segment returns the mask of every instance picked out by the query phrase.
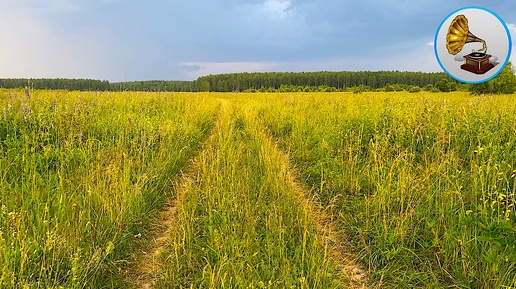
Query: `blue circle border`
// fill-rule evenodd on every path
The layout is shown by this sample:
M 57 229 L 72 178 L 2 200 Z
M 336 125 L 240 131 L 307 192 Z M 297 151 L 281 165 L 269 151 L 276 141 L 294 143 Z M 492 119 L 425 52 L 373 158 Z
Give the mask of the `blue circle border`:
M 434 52 L 437 60 L 440 66 L 444 71 L 447 74 L 454 79 L 461 82 L 471 84 L 476 84 L 485 82 L 490 80 L 497 76 L 504 69 L 510 58 L 512 50 L 512 41 L 510 33 L 506 24 L 497 14 L 490 10 L 482 7 L 476 6 L 468 6 L 456 10 L 447 15 L 444 19 L 440 24 L 437 30 L 434 40 Z M 509 46 L 508 50 L 507 57 L 504 62 L 501 69 L 496 73 L 490 77 L 484 80 L 478 81 L 467 81 L 454 76 L 443 66 L 439 57 L 437 50 L 437 39 L 440 32 L 444 23 L 454 14 L 458 12 L 464 10 L 468 9 L 474 9 L 483 10 L 491 14 L 497 18 L 505 29 L 509 42 Z

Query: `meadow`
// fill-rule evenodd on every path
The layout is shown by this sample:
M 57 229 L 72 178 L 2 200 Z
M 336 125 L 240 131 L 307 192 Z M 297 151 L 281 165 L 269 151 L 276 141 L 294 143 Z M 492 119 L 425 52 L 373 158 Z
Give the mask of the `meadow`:
M 125 265 L 127 255 L 150 222 L 149 213 L 160 208 L 171 185 L 170 176 L 177 174 L 204 139 L 214 120 L 217 105 L 212 99 L 200 97 L 194 99 L 184 96 L 125 93 L 94 93 L 55 91 L 34 91 L 28 100 L 22 91 L 2 91 L 0 95 L 1 110 L 0 133 L 0 288 L 82 288 L 109 287 L 120 282 L 114 279 Z
M 133 275 L 138 274 L 138 257 L 153 240 L 153 228 L 165 206 L 174 206 L 174 213 L 159 260 L 160 267 L 148 283 L 157 288 L 360 288 L 364 285 L 370 288 L 516 288 L 516 102 L 513 96 L 472 96 L 464 92 L 444 93 L 257 93 L 167 93 L 32 91 L 29 98 L 20 90 L 0 90 L 0 288 L 137 288 Z
M 334 215 L 337 226 L 351 243 L 357 257 L 370 273 L 370 286 L 388 288 L 516 288 L 516 220 L 515 216 L 516 164 L 516 102 L 513 95 L 473 97 L 465 93 L 424 94 L 368 93 L 359 95 L 335 94 L 272 96 L 258 104 L 258 110 L 271 134 L 277 138 L 282 148 L 290 154 L 302 173 L 302 180 L 313 187 L 312 194 Z

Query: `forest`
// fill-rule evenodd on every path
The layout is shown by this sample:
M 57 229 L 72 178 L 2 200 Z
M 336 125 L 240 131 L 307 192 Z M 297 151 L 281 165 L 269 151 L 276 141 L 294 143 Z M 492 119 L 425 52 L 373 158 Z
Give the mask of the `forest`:
M 185 92 L 189 91 L 204 92 L 210 91 L 225 92 L 240 92 L 252 90 L 273 91 L 312 91 L 316 90 L 333 91 L 340 91 L 359 86 L 366 90 L 383 88 L 386 84 L 397 84 L 409 86 L 417 86 L 422 88 L 428 85 L 434 85 L 439 81 L 444 79 L 450 82 L 457 83 L 444 73 L 404 72 L 396 71 L 362 71 L 354 72 L 348 71 L 336 72 L 323 71 L 319 72 L 264 72 L 220 74 L 203 76 L 193 81 L 157 80 L 122 82 L 110 82 L 106 80 L 84 79 L 29 79 L 25 78 L 9 79 L 0 79 L 0 88 L 22 88 L 27 86 L 34 89 L 58 89 L 88 91 L 166 91 Z
M 165 80 L 156 80 L 121 82 L 110 82 L 106 80 L 84 79 L 0 79 L 0 88 L 21 88 L 28 87 L 32 89 L 62 89 L 72 91 L 116 91 L 181 92 L 326 92 L 349 91 L 356 93 L 371 91 L 382 91 L 386 92 L 399 91 L 417 92 L 422 91 L 435 92 L 468 91 L 474 94 L 492 93 L 497 94 L 510 94 L 516 92 L 516 78 L 512 64 L 509 62 L 499 75 L 485 83 L 472 85 L 459 82 L 442 72 L 429 73 L 425 72 L 377 71 L 350 71 L 332 72 L 328 71 L 310 72 L 264 72 L 219 74 L 203 76 L 193 81 Z
M 391 71 L 359 71 L 355 72 L 349 71 L 336 72 L 324 71 L 319 72 L 276 72 L 254 73 L 241 73 L 210 75 L 201 77 L 194 81 L 193 86 L 194 90 L 199 91 L 219 91 L 223 92 L 238 91 L 243 91 L 251 88 L 258 89 L 280 89 L 281 85 L 290 86 L 302 86 L 315 87 L 326 86 L 341 90 L 362 85 L 371 89 L 376 89 L 381 88 L 388 84 L 404 84 L 408 86 L 414 86 L 423 87 L 429 84 L 433 85 L 442 79 L 454 81 L 444 73 L 409 72 Z

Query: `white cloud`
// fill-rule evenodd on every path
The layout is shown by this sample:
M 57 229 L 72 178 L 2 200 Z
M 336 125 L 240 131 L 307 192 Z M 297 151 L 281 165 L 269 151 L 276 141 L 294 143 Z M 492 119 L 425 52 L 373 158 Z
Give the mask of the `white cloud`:
M 506 24 L 508 28 L 511 33 L 516 35 L 516 24 L 510 23 L 508 23 Z
M 291 13 L 287 10 L 291 5 L 291 0 L 265 0 L 262 5 L 263 5 L 263 10 L 265 13 L 273 15 L 279 17 L 285 17 L 289 15 Z
M 510 58 L 510 60 L 513 64 L 514 66 L 516 63 L 516 38 L 515 40 L 516 34 L 516 24 L 512 23 L 506 23 L 507 27 L 512 35 L 512 44 L 513 42 L 512 52 Z

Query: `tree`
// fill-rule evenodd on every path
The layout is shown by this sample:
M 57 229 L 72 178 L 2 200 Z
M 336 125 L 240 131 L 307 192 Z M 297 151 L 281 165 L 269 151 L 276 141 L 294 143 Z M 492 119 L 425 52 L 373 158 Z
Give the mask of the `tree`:
M 408 91 L 411 93 L 416 93 L 421 91 L 421 88 L 419 86 L 415 85 L 415 86 L 410 87 Z
M 423 89 L 425 91 L 431 91 L 434 87 L 432 84 L 428 84 L 424 86 Z
M 452 90 L 451 84 L 447 79 L 443 78 L 435 83 L 434 87 L 438 89 L 439 91 L 444 92 L 448 92 Z
M 395 87 L 389 83 L 386 83 L 385 87 L 384 85 L 384 91 L 386 92 L 390 92 L 395 91 Z
M 488 93 L 493 94 L 510 94 L 516 92 L 516 76 L 514 73 L 514 68 L 511 62 L 509 61 L 502 71 L 494 78 L 484 83 L 474 84 L 470 86 L 470 94 L 486 94 Z
M 355 94 L 364 92 L 372 90 L 371 89 L 370 87 L 363 84 L 361 84 L 352 88 L 352 92 Z
M 516 92 L 516 77 L 514 68 L 509 60 L 506 66 L 501 72 L 501 73 L 494 78 L 486 82 L 478 84 L 471 85 L 470 92 L 472 94 L 511 94 Z

